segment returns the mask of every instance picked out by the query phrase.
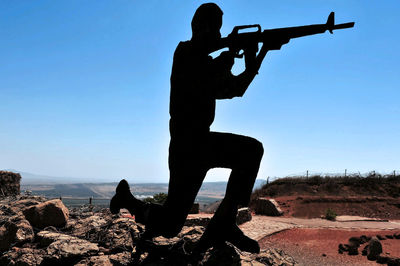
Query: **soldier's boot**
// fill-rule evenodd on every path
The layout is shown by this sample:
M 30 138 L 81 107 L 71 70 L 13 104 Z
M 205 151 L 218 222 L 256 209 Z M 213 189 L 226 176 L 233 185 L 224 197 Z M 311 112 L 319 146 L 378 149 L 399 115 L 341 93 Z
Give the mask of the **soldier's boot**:
M 148 214 L 148 205 L 142 201 L 137 199 L 132 195 L 128 182 L 124 179 L 119 182 L 119 183 L 116 189 L 116 194 L 112 198 L 110 202 L 110 209 L 111 213 L 115 214 L 119 213 L 119 209 L 123 208 L 127 209 L 132 215 L 135 215 L 135 220 L 140 223 L 145 224 L 146 222 L 146 217 Z

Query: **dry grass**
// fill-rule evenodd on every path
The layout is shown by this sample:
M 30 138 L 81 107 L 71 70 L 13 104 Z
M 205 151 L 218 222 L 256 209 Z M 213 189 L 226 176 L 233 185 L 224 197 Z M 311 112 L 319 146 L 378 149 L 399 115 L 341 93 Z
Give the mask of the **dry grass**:
M 306 195 L 333 196 L 368 196 L 391 197 L 395 198 L 400 196 L 400 175 L 383 175 L 375 172 L 371 172 L 365 175 L 357 174 L 353 174 L 345 176 L 315 175 L 307 177 L 305 176 L 298 176 L 281 178 L 267 184 L 253 192 L 251 199 L 251 203 L 259 197 L 276 197 L 283 196 Z

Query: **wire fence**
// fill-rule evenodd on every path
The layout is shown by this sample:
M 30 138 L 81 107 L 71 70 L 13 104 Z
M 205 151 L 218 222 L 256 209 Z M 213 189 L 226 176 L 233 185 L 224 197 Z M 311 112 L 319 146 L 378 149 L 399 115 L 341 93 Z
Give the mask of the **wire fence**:
M 68 207 L 79 207 L 83 205 L 88 205 L 104 207 L 108 207 L 110 203 L 111 198 L 104 198 L 84 197 L 65 197 L 61 196 L 59 197 L 54 197 L 51 199 L 59 199 Z
M 349 171 L 346 169 L 344 169 L 343 172 L 329 173 L 324 173 L 315 171 L 307 170 L 294 174 L 288 175 L 284 177 L 267 177 L 267 184 L 275 180 L 286 178 L 302 179 L 306 179 L 315 177 L 324 178 L 391 178 L 400 179 L 400 169 L 395 170 L 391 171 L 380 172 L 373 170 L 374 171 L 365 172 L 361 173 L 360 171 Z

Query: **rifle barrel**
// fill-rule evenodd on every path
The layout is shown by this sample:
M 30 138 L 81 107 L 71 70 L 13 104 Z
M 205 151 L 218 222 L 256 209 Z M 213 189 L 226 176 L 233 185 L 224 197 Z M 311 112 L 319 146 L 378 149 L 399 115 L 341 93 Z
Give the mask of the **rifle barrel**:
M 354 24 L 356 23 L 352 22 L 348 22 L 350 23 L 337 24 L 333 26 L 333 30 L 340 29 L 350 28 L 354 27 Z

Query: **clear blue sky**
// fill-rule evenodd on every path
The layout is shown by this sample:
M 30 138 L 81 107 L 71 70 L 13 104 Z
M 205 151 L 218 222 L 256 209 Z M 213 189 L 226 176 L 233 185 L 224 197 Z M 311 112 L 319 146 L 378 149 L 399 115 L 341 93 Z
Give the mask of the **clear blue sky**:
M 1 0 L 0 5 L 0 169 L 11 169 L 47 175 L 79 177 L 115 181 L 124 178 L 137 182 L 168 182 L 167 162 L 169 138 L 168 126 L 169 80 L 174 50 L 179 41 L 191 38 L 190 22 L 195 10 L 203 1 L 184 0 L 108 1 L 21 1 Z M 354 0 L 260 1 L 229 0 L 217 2 L 224 12 L 223 35 L 227 35 L 235 25 L 260 23 L 263 28 L 270 28 L 324 23 L 329 13 L 335 10 L 337 23 L 356 21 L 355 28 L 293 40 L 279 51 L 269 53 L 258 75 L 243 98 L 218 102 L 213 130 L 249 135 L 263 141 L 265 152 L 258 178 L 304 173 L 307 169 L 314 172 L 366 172 L 372 170 L 387 172 L 400 169 L 400 89 L 399 19 L 400 4 L 398 0 L 376 1 Z M 227 180 L 227 171 L 214 171 L 206 180 Z

